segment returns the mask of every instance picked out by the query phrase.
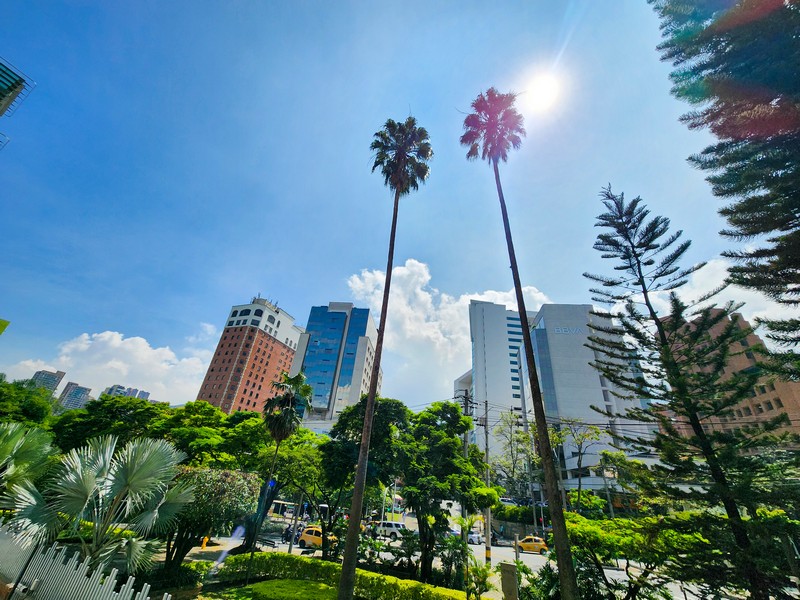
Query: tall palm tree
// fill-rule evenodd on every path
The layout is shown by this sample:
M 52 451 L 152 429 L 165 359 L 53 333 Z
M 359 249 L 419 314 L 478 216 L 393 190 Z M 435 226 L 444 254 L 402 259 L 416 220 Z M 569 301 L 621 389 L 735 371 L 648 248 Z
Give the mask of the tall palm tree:
M 418 126 L 415 117 L 409 116 L 404 122 L 397 122 L 389 118 L 382 129 L 375 133 L 370 148 L 374 153 L 373 173 L 378 168 L 384 178 L 384 182 L 394 193 L 394 203 L 384 287 L 372 372 L 365 410 L 364 423 L 357 466 L 338 596 L 340 600 L 350 600 L 353 596 L 358 544 L 370 442 L 375 405 L 392 272 L 398 210 L 400 197 L 418 189 L 420 181 L 424 183 L 429 174 L 428 160 L 432 159 L 433 153 L 427 130 Z
M 468 147 L 467 160 L 480 158 L 489 162 L 493 169 L 500 206 L 523 336 L 527 367 L 529 372 L 532 400 L 547 493 L 551 516 L 562 598 L 566 600 L 577 600 L 579 596 L 562 507 L 559 499 L 556 469 L 549 437 L 541 391 L 536 370 L 530 331 L 513 243 L 506 205 L 499 175 L 499 161 L 507 162 L 509 149 L 519 149 L 526 133 L 523 124 L 523 118 L 517 111 L 514 105 L 516 93 L 500 93 L 492 86 L 472 102 L 473 111 L 464 119 L 464 132 L 460 139 L 461 144 Z
M 271 485 L 279 450 L 281 443 L 293 435 L 301 425 L 303 416 L 310 408 L 310 401 L 312 394 L 312 387 L 306 383 L 305 375 L 301 372 L 292 377 L 284 370 L 279 381 L 274 381 L 271 387 L 279 393 L 266 401 L 263 412 L 264 423 L 276 445 L 268 475 L 262 486 L 255 518 L 251 523 L 254 528 L 246 533 L 245 548 L 250 548 L 247 576 L 248 581 L 258 535 L 274 496 L 274 489 Z
M 64 455 L 55 475 L 47 480 L 41 492 L 31 484 L 11 486 L 8 502 L 3 503 L 13 511 L 11 526 L 19 528 L 21 538 L 40 542 L 53 540 L 60 531 L 71 529 L 79 536 L 81 557 L 89 558 L 92 568 L 120 567 L 123 572 L 133 573 L 149 567 L 160 543 L 145 539 L 152 532 L 166 531 L 184 505 L 193 500 L 191 487 L 174 481 L 178 473 L 178 464 L 186 457 L 167 441 L 141 438 L 132 440 L 119 450 L 116 437 L 106 436 L 89 440 L 88 445 L 71 451 Z M 133 538 L 124 530 L 132 530 L 137 534 Z

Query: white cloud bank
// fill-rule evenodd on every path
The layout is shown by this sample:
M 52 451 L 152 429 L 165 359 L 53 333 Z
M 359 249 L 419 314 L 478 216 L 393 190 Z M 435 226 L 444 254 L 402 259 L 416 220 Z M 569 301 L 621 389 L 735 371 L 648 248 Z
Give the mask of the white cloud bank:
M 472 299 L 504 304 L 511 310 L 516 308 L 513 290 L 503 291 L 490 290 L 453 296 L 440 291 L 431 285 L 432 278 L 428 265 L 409 258 L 405 265 L 394 267 L 383 361 L 383 394 L 402 400 L 415 409 L 452 396 L 453 380 L 471 368 L 468 306 Z M 85 333 L 59 345 L 57 357 L 49 359 L 29 359 L 1 369 L 11 379 L 27 379 L 39 368 L 67 371 L 66 379 L 91 387 L 95 396 L 108 386 L 117 383 L 150 391 L 152 398 L 177 404 L 193 400 L 198 392 L 220 332 L 213 325 L 201 323 L 196 334 L 186 338 L 184 348 L 178 354 L 169 347 L 154 347 L 143 337 L 126 337 L 120 332 Z M 755 317 L 778 317 L 797 316 L 797 311 L 778 305 L 756 292 L 730 286 L 717 297 L 717 304 L 730 300 L 747 303 L 740 311 L 748 321 L 754 322 Z M 355 302 L 379 314 L 385 273 L 377 270 L 365 270 L 347 279 Z M 719 285 L 726 276 L 728 262 L 722 259 L 715 259 L 693 276 L 681 292 L 685 299 L 695 298 Z M 527 286 L 524 291 L 528 311 L 535 311 L 550 299 L 535 287 Z
M 150 392 L 151 399 L 179 404 L 195 399 L 210 360 L 213 349 L 198 347 L 205 342 L 216 343 L 216 328 L 207 324 L 201 324 L 199 333 L 185 340 L 191 345 L 183 350 L 180 356 L 169 347 L 154 347 L 143 337 L 127 337 L 119 332 L 84 333 L 59 345 L 57 357 L 49 359 L 30 359 L 22 361 L 5 369 L 8 379 L 28 379 L 39 369 L 66 371 L 66 375 L 62 383 L 62 387 L 70 380 L 92 389 L 91 395 L 97 398 L 104 389 L 114 384 L 129 386 Z

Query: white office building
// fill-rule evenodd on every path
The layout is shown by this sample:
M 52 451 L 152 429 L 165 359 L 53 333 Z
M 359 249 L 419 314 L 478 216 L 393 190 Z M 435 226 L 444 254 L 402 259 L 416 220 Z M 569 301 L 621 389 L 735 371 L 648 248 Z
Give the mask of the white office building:
M 641 424 L 617 417 L 608 417 L 594 410 L 593 406 L 615 415 L 623 413 L 631 402 L 614 396 L 612 384 L 603 378 L 590 364 L 595 358 L 593 351 L 585 346 L 591 333 L 587 323 L 598 317 L 591 316 L 591 305 L 568 305 L 545 304 L 536 314 L 529 313 L 535 359 L 548 422 L 556 428 L 563 419 L 577 419 L 605 430 L 646 433 Z M 497 304 L 474 301 L 470 304 L 470 326 L 472 345 L 472 368 L 471 375 L 472 395 L 476 404 L 474 414 L 482 420 L 488 400 L 488 420 L 490 431 L 499 422 L 501 413 L 512 411 L 527 419 L 530 426 L 534 428 L 529 379 L 525 362 L 521 327 L 517 313 Z M 605 436 L 600 443 L 594 443 L 585 450 L 582 461 L 582 483 L 585 488 L 601 488 L 603 479 L 593 476 L 592 467 L 598 464 L 600 450 L 611 449 L 609 436 Z M 560 456 L 566 488 L 577 484 L 577 454 L 575 446 L 568 439 Z M 501 452 L 499 441 L 489 435 L 489 455 Z M 456 379 L 454 388 L 463 387 L 469 380 L 469 372 Z M 480 432 L 477 437 L 482 448 L 484 435 Z

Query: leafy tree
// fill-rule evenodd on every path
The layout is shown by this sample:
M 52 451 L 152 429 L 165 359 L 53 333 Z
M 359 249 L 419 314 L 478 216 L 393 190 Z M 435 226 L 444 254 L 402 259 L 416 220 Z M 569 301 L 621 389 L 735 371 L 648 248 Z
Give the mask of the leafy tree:
M 500 441 L 501 451 L 495 458 L 491 465 L 496 484 L 500 486 L 506 490 L 506 494 L 516 498 L 529 497 L 532 474 L 531 468 L 534 461 L 533 450 L 533 441 L 531 435 L 521 429 L 518 415 L 509 411 L 500 413 L 500 420 L 493 430 L 494 437 Z
M 462 435 L 471 427 L 470 418 L 462 415 L 460 406 L 453 402 L 435 402 L 427 409 L 412 416 L 410 429 L 400 435 L 398 459 L 403 475 L 405 505 L 416 513 L 419 528 L 420 550 L 420 579 L 424 582 L 430 581 L 436 539 L 449 529 L 449 511 L 443 507 L 443 502 L 459 499 L 469 511 L 485 508 L 494 504 L 498 496 L 494 489 L 486 487 L 479 474 L 486 466 L 464 457 Z
M 98 399 L 89 401 L 83 409 L 70 410 L 55 419 L 51 427 L 56 445 L 64 452 L 83 446 L 90 438 L 110 435 L 116 437 L 119 444 L 123 445 L 135 438 L 149 436 L 151 425 L 157 420 L 171 411 L 166 403 L 154 403 L 144 399 L 118 396 L 103 395 Z
M 89 440 L 89 445 L 67 452 L 53 477 L 46 480 L 41 492 L 31 485 L 13 485 L 6 506 L 13 511 L 11 525 L 20 527 L 21 537 L 38 541 L 51 541 L 60 531 L 69 530 L 78 535 L 81 557 L 88 558 L 93 569 L 117 566 L 124 572 L 134 573 L 149 566 L 158 548 L 158 542 L 146 539 L 149 533 L 158 533 L 167 529 L 183 507 L 193 499 L 190 485 L 175 482 L 179 463 L 185 456 L 164 440 L 134 439 L 118 450 L 116 437 L 106 436 Z
M 674 529 L 669 520 L 662 517 L 647 517 L 635 520 L 625 519 L 589 520 L 572 513 L 568 518 L 568 528 L 577 560 L 583 562 L 587 570 L 591 571 L 606 597 L 628 600 L 672 598 L 663 585 L 675 575 L 674 561 L 689 554 L 695 558 L 710 551 L 709 542 L 697 533 L 683 533 Z M 621 561 L 626 579 L 609 578 L 603 567 L 613 561 Z
M 51 435 L 38 428 L 26 428 L 22 423 L 0 423 L 0 497 L 12 486 L 28 485 L 34 483 L 39 476 L 44 473 L 48 465 L 48 460 L 53 452 L 51 445 Z
M 8 383 L 4 374 L 0 373 L 0 421 L 11 421 L 20 422 L 29 426 L 33 425 L 40 426 L 46 422 L 51 413 L 52 407 L 52 396 L 46 389 L 39 387 L 31 380 L 20 380 Z
M 182 452 L 187 455 L 187 464 L 194 466 L 225 466 L 229 459 L 224 452 L 226 439 L 224 433 L 227 416 L 218 408 L 203 400 L 187 402 L 184 406 L 166 411 L 159 419 L 151 421 L 148 427 L 148 432 L 151 436 L 169 440 Z
M 721 233 L 734 241 L 755 241 L 746 249 L 724 253 L 738 262 L 729 272 L 734 283 L 758 289 L 779 302 L 795 305 L 800 301 L 800 226 L 796 218 L 800 205 L 800 81 L 796 74 L 800 50 L 800 4 L 790 1 L 739 0 L 733 3 L 714 0 L 650 0 L 661 20 L 664 40 L 659 47 L 663 59 L 674 64 L 672 94 L 697 107 L 681 119 L 692 129 L 708 128 L 719 140 L 688 160 L 697 167 L 708 172 L 713 194 L 730 203 L 719 211 L 727 219 L 729 227 Z M 800 319 L 769 323 L 774 339 L 795 343 L 800 341 Z
M 193 487 L 194 500 L 185 506 L 175 521 L 175 527 L 166 536 L 166 550 L 164 570 L 168 572 L 176 571 L 192 548 L 201 544 L 203 537 L 218 534 L 229 533 L 234 521 L 254 511 L 256 505 L 260 484 L 257 475 L 230 470 L 205 469 L 185 469 L 180 476 L 180 481 Z
M 597 426 L 588 424 L 579 419 L 571 418 L 561 418 L 558 423 L 558 427 L 565 437 L 565 440 L 570 440 L 577 459 L 576 463 L 578 483 L 575 505 L 580 512 L 582 505 L 581 497 L 582 495 L 583 461 L 588 451 L 593 447 L 599 444 L 604 435 L 604 431 Z
M 701 265 L 684 268 L 679 265 L 691 242 L 680 241 L 681 231 L 669 233 L 670 220 L 660 216 L 650 218 L 639 197 L 627 203 L 622 194 L 614 195 L 608 187 L 601 194 L 606 212 L 599 216 L 597 226 L 604 228 L 594 246 L 606 258 L 615 259 L 614 276 L 585 275 L 601 286 L 592 290 L 595 300 L 615 307 L 609 312 L 598 311 L 589 345 L 599 357 L 595 364 L 600 373 L 634 398 L 650 401 L 641 408 L 629 409 L 624 417 L 649 424 L 641 436 L 620 436 L 620 441 L 634 449 L 658 453 L 659 462 L 650 468 L 631 469 L 641 494 L 674 502 L 693 503 L 710 511 L 723 508 L 736 550 L 726 555 L 729 582 L 744 582 L 753 599 L 763 600 L 784 585 L 785 576 L 755 559 L 760 551 L 754 541 L 754 532 L 758 527 L 756 508 L 764 498 L 753 482 L 773 488 L 777 483 L 764 478 L 767 465 L 760 451 L 782 442 L 775 432 L 786 421 L 786 415 L 749 423 L 735 430 L 719 431 L 709 426 L 711 419 L 732 416 L 735 407 L 747 397 L 760 374 L 754 368 L 730 374 L 725 371 L 729 358 L 750 331 L 739 324 L 733 303 L 717 309 L 705 297 L 690 307 L 675 293 Z M 666 295 L 670 312 L 660 316 L 655 304 L 659 294 Z M 787 456 L 786 468 L 797 464 L 798 456 Z M 685 436 L 675 423 L 689 427 Z
M 566 600 L 578 600 L 578 593 L 563 513 L 558 502 L 558 481 L 547 429 L 543 400 L 535 364 L 530 331 L 505 200 L 499 174 L 499 161 L 506 162 L 510 148 L 518 149 L 526 133 L 523 124 L 523 118 L 517 111 L 514 105 L 516 94 L 512 93 L 501 94 L 493 87 L 480 94 L 472 103 L 473 112 L 466 117 L 464 123 L 464 133 L 459 140 L 461 144 L 468 147 L 467 158 L 471 160 L 481 158 L 492 166 L 499 200 L 523 337 L 523 341 L 530 380 L 531 395 L 536 427 L 539 433 L 539 444 L 552 520 L 562 592 Z
M 376 398 L 392 274 L 394 249 L 400 197 L 418 189 L 420 181 L 424 183 L 429 174 L 428 162 L 433 154 L 427 130 L 418 126 L 415 118 L 411 116 L 399 123 L 389 118 L 382 129 L 374 134 L 370 148 L 375 154 L 372 172 L 379 168 L 386 184 L 394 193 L 393 213 L 383 294 L 373 365 L 365 409 L 363 429 L 355 478 L 352 504 L 339 589 L 339 599 L 349 600 L 353 595 L 363 501 L 366 484 L 369 447 Z

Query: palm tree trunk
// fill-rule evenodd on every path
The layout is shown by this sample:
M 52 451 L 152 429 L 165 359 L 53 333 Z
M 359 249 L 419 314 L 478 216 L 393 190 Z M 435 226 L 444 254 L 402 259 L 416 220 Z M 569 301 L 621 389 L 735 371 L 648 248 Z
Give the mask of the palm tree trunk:
M 256 544 L 257 546 L 258 536 L 260 531 L 268 508 L 267 503 L 270 494 L 269 485 L 272 480 L 281 440 L 276 440 L 276 448 L 268 476 L 265 482 L 266 488 L 263 492 L 262 497 L 259 498 L 259 504 L 257 510 L 255 522 L 255 526 L 246 575 L 245 585 L 249 584 L 249 580 Z
M 369 390 L 365 407 L 364 422 L 357 466 L 347 534 L 338 595 L 338 600 L 349 600 L 353 599 L 358 546 L 365 488 L 368 459 L 381 359 L 393 265 L 393 259 L 399 203 L 400 191 L 396 189 L 395 194 L 384 289 L 372 371 Z
M 522 290 L 507 211 L 501 184 L 497 160 L 492 162 L 503 222 L 518 308 L 522 329 L 526 361 L 530 381 L 532 401 L 542 463 L 550 512 L 562 600 L 580 600 L 562 505 L 559 500 L 559 489 L 552 449 L 549 437 L 542 395 L 536 370 L 530 330 Z

